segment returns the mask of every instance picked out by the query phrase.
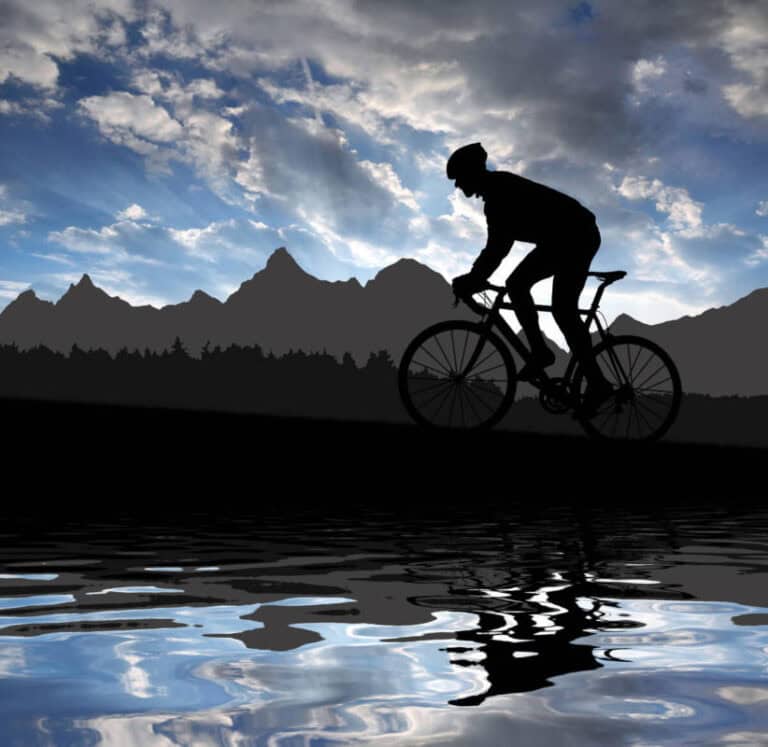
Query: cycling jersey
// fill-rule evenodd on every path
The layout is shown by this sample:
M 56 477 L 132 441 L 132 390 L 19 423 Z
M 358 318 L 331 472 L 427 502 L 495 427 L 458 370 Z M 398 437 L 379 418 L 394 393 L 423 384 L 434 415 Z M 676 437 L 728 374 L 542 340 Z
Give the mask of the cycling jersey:
M 486 173 L 482 188 L 478 192 L 485 202 L 484 211 L 488 228 L 487 244 L 473 265 L 472 274 L 487 279 L 506 256 L 515 240 L 532 243 L 547 251 L 568 251 L 570 245 L 580 246 L 586 243 L 579 238 L 593 235 L 596 229 L 595 215 L 575 199 L 561 192 L 518 175 L 502 171 L 491 171 Z

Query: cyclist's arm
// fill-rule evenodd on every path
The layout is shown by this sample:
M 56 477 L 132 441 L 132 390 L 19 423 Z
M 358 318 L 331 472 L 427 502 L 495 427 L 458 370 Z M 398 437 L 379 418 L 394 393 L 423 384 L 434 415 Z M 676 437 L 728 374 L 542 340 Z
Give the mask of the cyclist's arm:
M 486 280 L 498 267 L 509 252 L 514 242 L 514 231 L 504 225 L 495 225 L 489 221 L 488 226 L 488 239 L 485 247 L 472 265 L 471 275 Z

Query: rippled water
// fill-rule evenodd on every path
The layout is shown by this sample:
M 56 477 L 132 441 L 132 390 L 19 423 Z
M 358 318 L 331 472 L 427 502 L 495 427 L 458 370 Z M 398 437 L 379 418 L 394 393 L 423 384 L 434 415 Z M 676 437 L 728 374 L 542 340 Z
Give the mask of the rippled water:
M 60 523 L 55 529 L 9 529 L 4 534 L 0 582 L 0 745 L 324 745 L 329 744 L 424 745 L 768 745 L 768 513 L 756 510 L 679 509 L 652 513 L 562 508 L 531 512 L 456 513 L 441 519 L 395 517 L 213 520 L 210 515 L 153 525 Z

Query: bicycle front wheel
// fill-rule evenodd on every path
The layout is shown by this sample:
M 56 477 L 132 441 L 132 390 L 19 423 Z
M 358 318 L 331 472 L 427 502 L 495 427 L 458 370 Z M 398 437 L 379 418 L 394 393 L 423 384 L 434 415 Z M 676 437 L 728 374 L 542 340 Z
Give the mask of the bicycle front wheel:
M 490 428 L 501 420 L 514 400 L 516 388 L 516 369 L 510 350 L 497 335 L 476 323 L 457 320 L 438 323 L 428 328 L 415 337 L 403 353 L 398 372 L 398 382 L 401 399 L 410 416 L 418 423 L 425 426 L 464 429 Z
M 614 394 L 600 406 L 594 417 L 580 421 L 588 435 L 602 439 L 653 440 L 662 437 L 669 429 L 677 417 L 682 397 L 681 379 L 672 358 L 658 345 L 647 339 L 627 335 L 609 337 L 594 348 L 593 353 L 602 373 L 615 389 Z M 583 369 L 580 365 L 574 376 L 574 390 L 583 395 L 587 383 L 583 374 Z

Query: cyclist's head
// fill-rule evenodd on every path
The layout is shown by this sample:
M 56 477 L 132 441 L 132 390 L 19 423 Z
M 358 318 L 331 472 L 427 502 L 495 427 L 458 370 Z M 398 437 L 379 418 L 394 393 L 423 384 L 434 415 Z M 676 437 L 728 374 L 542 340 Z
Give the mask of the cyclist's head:
M 455 181 L 455 185 L 463 191 L 467 197 L 478 194 L 486 168 L 487 153 L 479 142 L 460 147 L 448 159 L 446 171 L 447 177 Z
M 449 179 L 455 179 L 465 176 L 473 176 L 485 170 L 487 158 L 487 154 L 485 150 L 479 142 L 463 146 L 455 151 L 449 158 L 447 164 L 446 172 Z

